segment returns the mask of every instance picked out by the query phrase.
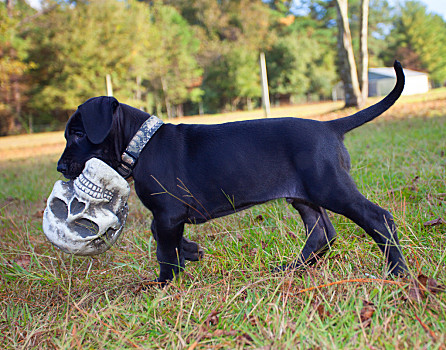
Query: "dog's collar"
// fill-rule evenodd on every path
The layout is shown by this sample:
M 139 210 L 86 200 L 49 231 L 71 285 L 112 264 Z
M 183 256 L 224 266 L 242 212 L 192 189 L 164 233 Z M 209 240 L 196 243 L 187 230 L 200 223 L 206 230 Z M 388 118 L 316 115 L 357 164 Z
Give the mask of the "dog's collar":
M 141 152 L 151 138 L 156 132 L 163 124 L 162 120 L 155 116 L 152 116 L 148 119 L 147 119 L 136 133 L 130 142 L 126 149 L 121 156 L 121 162 L 117 170 L 120 175 L 126 179 L 131 176 L 134 167 Z

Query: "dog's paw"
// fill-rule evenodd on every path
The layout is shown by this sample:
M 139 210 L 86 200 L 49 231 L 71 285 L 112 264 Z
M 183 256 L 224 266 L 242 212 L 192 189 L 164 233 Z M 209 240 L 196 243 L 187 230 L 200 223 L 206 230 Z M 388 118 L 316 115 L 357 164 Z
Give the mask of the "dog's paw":
M 399 277 L 408 277 L 410 274 L 408 269 L 405 263 L 403 262 L 399 262 L 399 263 L 388 265 L 388 276 Z
M 288 271 L 297 271 L 298 273 L 302 273 L 308 266 L 309 265 L 305 264 L 298 260 L 297 260 L 290 263 L 275 267 L 272 269 L 272 273 L 276 274 L 278 273 L 282 273 Z
M 271 271 L 274 275 L 275 274 L 281 273 L 286 270 L 286 265 L 281 265 L 283 266 L 277 266 L 272 268 Z
M 198 261 L 203 259 L 204 255 L 204 251 L 197 243 L 190 240 L 184 237 L 183 238 L 182 247 L 185 260 L 192 261 Z

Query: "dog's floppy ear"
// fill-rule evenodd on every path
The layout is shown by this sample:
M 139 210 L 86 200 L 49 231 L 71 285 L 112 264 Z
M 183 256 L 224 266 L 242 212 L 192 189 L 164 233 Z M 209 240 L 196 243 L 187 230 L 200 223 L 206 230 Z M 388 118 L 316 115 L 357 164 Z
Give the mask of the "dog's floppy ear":
M 113 118 L 113 114 L 119 104 L 119 102 L 114 97 L 102 96 L 89 99 L 77 108 L 81 114 L 82 122 L 88 139 L 94 144 L 99 144 L 103 142 L 111 130 Z

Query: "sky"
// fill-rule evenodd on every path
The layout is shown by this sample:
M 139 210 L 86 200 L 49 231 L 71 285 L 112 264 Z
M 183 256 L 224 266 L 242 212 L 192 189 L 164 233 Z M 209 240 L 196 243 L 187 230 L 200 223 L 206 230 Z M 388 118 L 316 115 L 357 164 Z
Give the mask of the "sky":
M 426 0 L 425 2 L 432 11 L 437 13 L 443 16 L 444 19 L 446 19 L 446 1 L 444 0 Z
M 446 21 L 446 0 L 421 0 L 427 7 L 429 12 L 435 13 L 441 15 Z M 40 5 L 40 0 L 28 0 L 28 1 L 33 7 L 38 8 Z M 299 0 L 295 0 L 293 1 L 299 2 Z M 393 1 L 396 2 L 395 0 Z
M 446 21 L 446 0 L 421 0 L 427 7 L 429 12 L 441 15 Z
M 446 19 L 446 0 L 418 0 L 423 3 L 427 6 L 427 8 L 428 12 L 437 14 L 442 16 L 445 21 Z M 404 0 L 389 0 L 389 3 L 395 5 L 401 2 L 404 2 Z M 301 0 L 292 0 L 292 1 L 296 6 L 298 9 L 301 2 Z

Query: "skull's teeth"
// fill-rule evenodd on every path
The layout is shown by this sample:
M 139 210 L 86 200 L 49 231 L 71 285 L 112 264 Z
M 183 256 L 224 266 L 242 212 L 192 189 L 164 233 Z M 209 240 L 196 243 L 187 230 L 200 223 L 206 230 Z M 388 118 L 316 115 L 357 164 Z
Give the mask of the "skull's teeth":
M 83 192 L 87 194 L 96 199 L 101 199 L 102 197 L 102 189 L 98 186 L 89 181 L 82 173 L 75 181 L 76 186 Z
M 109 201 L 112 200 L 113 195 L 112 192 L 102 188 L 96 185 L 90 181 L 82 174 L 75 180 L 75 185 L 83 192 L 96 199 L 100 199 L 104 198 L 104 199 Z

